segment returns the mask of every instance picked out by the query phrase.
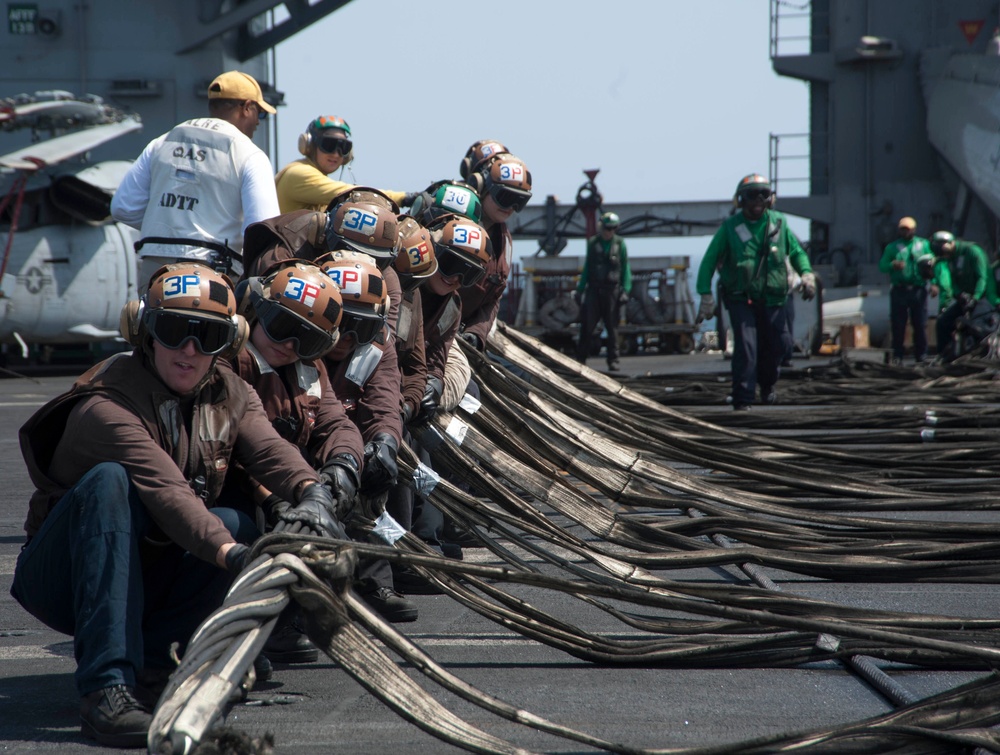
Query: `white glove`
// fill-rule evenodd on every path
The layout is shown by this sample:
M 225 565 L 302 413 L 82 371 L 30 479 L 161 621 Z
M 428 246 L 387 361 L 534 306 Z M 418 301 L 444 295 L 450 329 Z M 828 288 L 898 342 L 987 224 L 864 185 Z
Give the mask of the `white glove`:
M 715 316 L 715 301 L 711 294 L 702 294 L 700 304 L 699 311 L 696 320 L 696 324 L 698 324 L 705 320 L 710 319 Z
M 802 299 L 805 301 L 809 301 L 815 297 L 817 289 L 815 275 L 811 272 L 801 274 L 802 286 Z

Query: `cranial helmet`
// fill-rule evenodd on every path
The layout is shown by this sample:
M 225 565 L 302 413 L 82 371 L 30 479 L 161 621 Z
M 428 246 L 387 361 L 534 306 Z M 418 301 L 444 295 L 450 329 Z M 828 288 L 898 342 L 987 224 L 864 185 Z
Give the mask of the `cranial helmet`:
M 344 335 L 352 335 L 358 344 L 366 344 L 378 337 L 384 331 L 390 303 L 388 291 L 381 271 L 370 255 L 349 250 L 338 250 L 322 256 L 315 261 L 322 270 L 340 289 L 343 305 L 343 313 L 339 330 Z
M 738 184 L 734 195 L 734 199 L 738 205 L 742 205 L 746 198 L 746 192 L 754 189 L 771 191 L 771 185 L 769 179 L 760 174 L 755 173 L 744 176 Z M 773 192 L 771 195 L 771 202 L 773 205 Z
M 190 340 L 194 340 L 197 349 L 205 354 L 227 358 L 234 355 L 245 344 L 249 331 L 246 321 L 236 313 L 236 298 L 232 283 L 228 277 L 201 263 L 191 262 L 166 265 L 155 272 L 150 280 L 148 289 L 140 300 L 127 303 L 121 312 L 120 329 L 125 341 L 138 348 L 151 349 L 152 338 L 171 349 L 181 348 Z
M 467 178 L 473 173 L 477 171 L 489 160 L 498 155 L 510 152 L 504 145 L 495 140 L 479 140 L 470 146 L 460 164 L 460 174 L 463 179 Z
M 600 223 L 603 228 L 617 228 L 620 224 L 619 216 L 613 212 L 604 212 L 600 218 Z
M 348 146 L 348 152 L 344 155 L 343 164 L 347 164 L 353 160 L 353 145 L 351 141 L 351 129 L 345 120 L 337 116 L 327 116 L 318 116 L 310 122 L 306 130 L 299 136 L 298 149 L 301 154 L 312 159 L 315 155 L 315 150 L 320 144 L 325 132 L 332 129 L 341 131 L 343 135 L 337 134 L 338 138 L 344 139 Z M 330 135 L 334 134 L 331 130 Z
M 399 248 L 398 219 L 399 208 L 381 192 L 363 187 L 357 187 L 335 198 L 329 208 L 326 232 L 326 245 L 329 250 L 350 249 L 372 256 L 381 269 L 390 265 L 395 258 Z
M 444 278 L 461 276 L 463 286 L 472 286 L 484 277 L 486 268 L 492 257 L 492 245 L 487 231 L 477 224 L 465 218 L 456 216 L 446 216 L 439 219 L 430 229 L 438 265 L 438 271 Z
M 532 195 L 532 180 L 530 172 L 522 160 L 510 154 L 502 154 L 489 162 L 478 175 L 478 179 L 469 182 L 475 187 L 477 183 L 481 185 L 481 195 L 489 195 L 500 207 L 519 211 L 524 208 Z
M 434 274 L 439 268 L 430 231 L 419 224 L 414 218 L 407 216 L 400 216 L 400 227 L 401 247 L 393 264 L 404 290 L 409 290 Z
M 481 221 L 482 209 L 480 197 L 476 188 L 468 183 L 461 181 L 441 180 L 433 183 L 418 196 L 410 210 L 410 214 L 425 225 L 431 225 L 437 218 L 447 214 L 463 215 L 478 223 Z
M 943 252 L 948 253 L 953 250 L 955 239 L 954 235 L 950 232 L 946 231 L 939 231 L 934 233 L 931 239 L 931 247 L 934 252 L 939 255 Z

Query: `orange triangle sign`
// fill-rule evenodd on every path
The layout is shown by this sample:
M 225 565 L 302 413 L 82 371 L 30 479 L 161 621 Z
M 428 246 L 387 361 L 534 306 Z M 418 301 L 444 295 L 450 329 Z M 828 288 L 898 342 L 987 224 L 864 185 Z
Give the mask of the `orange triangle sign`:
M 979 19 L 981 20 L 959 21 L 959 25 L 969 45 L 973 44 L 975 39 L 985 24 L 985 20 Z

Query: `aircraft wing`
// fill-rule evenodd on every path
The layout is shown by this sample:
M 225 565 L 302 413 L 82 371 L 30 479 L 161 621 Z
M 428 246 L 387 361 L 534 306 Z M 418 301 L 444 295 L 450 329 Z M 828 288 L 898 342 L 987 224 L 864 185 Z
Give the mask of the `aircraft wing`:
M 19 170 L 34 171 L 43 167 L 56 164 L 93 148 L 124 134 L 142 128 L 139 119 L 127 118 L 121 121 L 78 131 L 37 143 L 0 157 L 0 167 Z

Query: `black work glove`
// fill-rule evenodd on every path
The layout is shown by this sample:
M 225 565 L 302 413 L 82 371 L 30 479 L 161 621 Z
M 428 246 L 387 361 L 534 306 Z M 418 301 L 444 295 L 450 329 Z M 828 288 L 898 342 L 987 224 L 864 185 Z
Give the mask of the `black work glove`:
M 237 543 L 225 553 L 225 563 L 227 571 L 237 577 L 247 566 L 250 562 L 251 549 L 247 545 Z
M 387 433 L 379 432 L 365 446 L 365 456 L 364 467 L 361 479 L 361 488 L 367 496 L 376 496 L 387 491 L 396 484 L 398 473 L 397 457 L 398 443 L 394 437 Z
M 260 503 L 260 507 L 264 514 L 264 518 L 269 528 L 273 529 L 279 519 L 281 513 L 289 509 L 293 506 L 276 494 L 270 494 L 264 501 Z
M 360 484 L 359 468 L 355 459 L 348 454 L 339 454 L 326 462 L 320 471 L 321 480 L 330 490 L 334 499 L 333 515 L 341 522 L 346 521 L 356 506 L 358 489 Z
M 957 300 L 961 309 L 966 313 L 970 312 L 976 307 L 977 300 L 969 294 L 965 292 L 963 292 L 958 295 Z
M 333 494 L 324 484 L 313 484 L 306 488 L 296 505 L 280 515 L 278 530 L 294 534 L 312 534 L 337 539 L 348 540 L 347 535 L 339 521 L 333 515 L 334 505 Z
M 401 207 L 409 207 L 413 205 L 413 204 L 422 192 L 406 192 L 403 198 L 401 203 Z
M 413 405 L 408 402 L 404 402 L 401 412 L 401 421 L 404 425 L 410 422 L 416 416 L 417 410 Z
M 436 414 L 441 397 L 443 393 L 443 380 L 436 376 L 428 376 L 423 397 L 421 401 L 420 410 L 420 418 L 422 422 L 430 422 Z
M 470 332 L 463 332 L 460 336 L 464 341 L 478 351 L 483 351 L 483 343 L 479 336 Z

